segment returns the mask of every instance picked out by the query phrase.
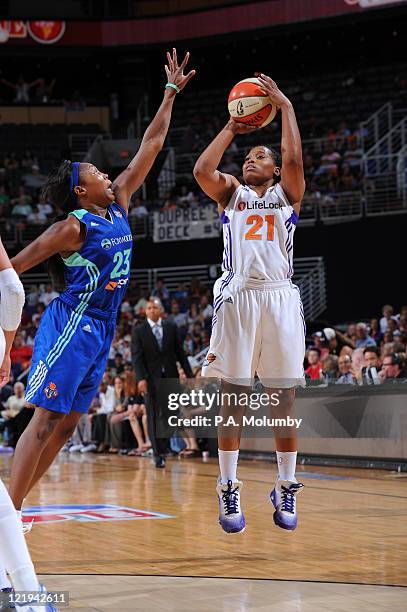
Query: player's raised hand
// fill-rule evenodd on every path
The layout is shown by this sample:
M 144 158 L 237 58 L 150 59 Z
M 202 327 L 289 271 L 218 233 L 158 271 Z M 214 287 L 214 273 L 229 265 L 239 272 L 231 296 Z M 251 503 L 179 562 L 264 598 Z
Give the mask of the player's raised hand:
M 259 129 L 259 127 L 254 127 L 244 123 L 238 122 L 231 118 L 230 119 L 226 126 L 226 128 L 231 130 L 234 134 L 248 134 L 253 132 Z
M 182 65 L 178 65 L 177 53 L 175 48 L 173 48 L 172 55 L 167 51 L 167 59 L 168 65 L 165 65 L 165 69 L 168 81 L 168 83 L 171 83 L 175 85 L 181 90 L 184 88 L 189 81 L 196 73 L 194 69 L 190 71 L 184 76 L 184 70 L 189 60 L 190 54 L 191 53 L 187 52 L 181 64 Z
M 272 102 L 279 108 L 286 105 L 290 103 L 289 99 L 284 95 L 278 87 L 274 80 L 262 73 L 255 73 L 255 75 L 259 80 L 261 84 L 261 88 L 264 93 L 268 95 Z

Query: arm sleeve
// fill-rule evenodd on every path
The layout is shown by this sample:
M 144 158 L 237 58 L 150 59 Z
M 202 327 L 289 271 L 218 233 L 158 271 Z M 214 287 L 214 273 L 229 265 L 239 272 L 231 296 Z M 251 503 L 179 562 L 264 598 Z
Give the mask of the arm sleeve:
M 13 268 L 6 268 L 0 272 L 0 292 L 1 296 L 0 309 L 0 326 L 6 331 L 16 331 L 20 324 L 22 311 L 25 301 L 25 294 L 23 286 L 18 276 Z

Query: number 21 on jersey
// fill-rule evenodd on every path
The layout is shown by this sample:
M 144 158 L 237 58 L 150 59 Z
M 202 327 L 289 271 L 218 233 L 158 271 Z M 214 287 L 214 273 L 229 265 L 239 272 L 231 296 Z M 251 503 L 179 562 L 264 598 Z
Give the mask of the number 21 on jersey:
M 246 240 L 262 240 L 264 232 L 263 225 L 266 224 L 267 228 L 266 230 L 267 234 L 266 240 L 273 241 L 274 237 L 274 215 L 266 215 L 264 218 L 260 215 L 250 215 L 246 221 L 246 225 L 251 225 L 252 227 L 248 230 L 244 236 Z

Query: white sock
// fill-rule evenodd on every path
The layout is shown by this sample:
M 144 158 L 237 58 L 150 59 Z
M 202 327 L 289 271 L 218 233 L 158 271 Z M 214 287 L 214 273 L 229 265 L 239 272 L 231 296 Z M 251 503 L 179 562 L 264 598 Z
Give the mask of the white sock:
M 221 482 L 222 484 L 226 484 L 230 479 L 233 483 L 237 481 L 237 466 L 238 462 L 239 450 L 232 450 L 230 451 L 218 449 L 219 465 L 220 466 Z
M 35 592 L 39 590 L 39 584 L 24 537 L 22 532 L 21 523 L 16 514 L 16 511 L 4 485 L 0 479 L 0 566 L 4 567 L 8 573 L 14 588 L 17 591 L 26 591 Z
M 293 452 L 286 452 L 276 451 L 279 476 L 279 480 L 287 480 L 297 482 L 295 476 L 297 453 L 297 451 Z

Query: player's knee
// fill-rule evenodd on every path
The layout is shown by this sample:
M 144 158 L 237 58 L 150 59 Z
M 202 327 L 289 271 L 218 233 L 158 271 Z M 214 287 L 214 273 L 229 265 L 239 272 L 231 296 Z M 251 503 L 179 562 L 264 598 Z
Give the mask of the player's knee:
M 49 413 L 37 424 L 36 431 L 36 437 L 38 441 L 43 443 L 47 441 L 54 431 L 64 416 L 63 414 L 55 413 Z

